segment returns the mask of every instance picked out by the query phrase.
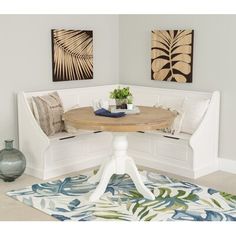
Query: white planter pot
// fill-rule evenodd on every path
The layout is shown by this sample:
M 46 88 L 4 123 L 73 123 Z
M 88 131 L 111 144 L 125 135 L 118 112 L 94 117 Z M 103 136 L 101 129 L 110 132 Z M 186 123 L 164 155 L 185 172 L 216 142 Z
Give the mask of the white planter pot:
M 127 109 L 129 110 L 133 110 L 133 106 L 134 108 L 133 104 L 127 104 Z

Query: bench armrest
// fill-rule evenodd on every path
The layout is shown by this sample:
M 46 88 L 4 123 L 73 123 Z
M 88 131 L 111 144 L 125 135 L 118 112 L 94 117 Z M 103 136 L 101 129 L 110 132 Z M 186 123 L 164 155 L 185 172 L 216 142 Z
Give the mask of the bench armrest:
M 200 163 L 204 163 L 203 159 L 207 156 L 212 158 L 206 158 L 206 160 L 209 160 L 213 162 L 217 160 L 218 154 L 218 149 L 219 129 L 219 125 L 220 103 L 220 95 L 219 91 L 215 91 L 212 95 L 208 108 L 199 126 L 195 132 L 193 134 L 190 139 L 190 146 L 192 147 L 193 151 L 194 158 L 193 159 L 195 163 L 193 163 L 193 167 Z M 205 163 L 206 165 L 210 163 Z

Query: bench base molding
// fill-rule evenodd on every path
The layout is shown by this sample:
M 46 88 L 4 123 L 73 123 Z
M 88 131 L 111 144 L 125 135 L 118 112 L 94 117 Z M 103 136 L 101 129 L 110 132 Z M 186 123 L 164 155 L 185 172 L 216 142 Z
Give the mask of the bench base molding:
M 139 152 L 133 150 L 129 150 L 128 154 L 134 158 L 135 162 L 138 166 L 147 167 L 147 168 L 159 170 L 177 175 L 186 177 L 188 178 L 195 179 L 203 176 L 209 174 L 218 170 L 218 160 L 216 159 L 215 163 L 212 163 L 212 165 L 207 167 L 195 170 L 191 168 L 182 167 L 181 165 L 173 165 L 173 163 L 168 163 L 167 161 L 164 163 L 157 159 L 154 159 L 154 157 L 150 157 L 150 155 L 143 153 L 137 153 Z
M 102 162 L 105 158 L 105 156 L 96 156 L 96 154 L 93 158 L 85 159 L 86 160 L 70 163 L 65 163 L 63 167 L 56 168 L 48 170 L 45 171 L 41 169 L 37 169 L 29 166 L 26 167 L 25 174 L 31 175 L 44 180 L 57 177 L 60 176 L 72 173 L 72 172 L 76 172 L 81 171 L 87 169 L 94 168 L 101 165 Z
M 146 167 L 152 169 L 159 170 L 177 175 L 184 176 L 188 178 L 195 179 L 211 173 L 220 170 L 236 174 L 236 170 L 234 171 L 228 169 L 222 168 L 222 164 L 218 164 L 217 160 L 212 166 L 200 169 L 194 171 L 190 169 L 184 168 L 179 167 L 164 163 L 154 160 L 150 160 L 149 158 L 142 155 L 142 157 L 135 157 L 131 150 L 130 153 L 134 159 L 138 167 Z M 45 171 L 27 166 L 25 172 L 25 174 L 37 177 L 37 178 L 46 180 L 47 179 L 53 178 L 64 175 L 92 168 L 99 168 L 99 167 L 106 157 L 96 157 L 89 159 L 82 162 L 72 163 L 59 168 L 57 168 Z M 225 160 L 219 160 L 220 163 Z

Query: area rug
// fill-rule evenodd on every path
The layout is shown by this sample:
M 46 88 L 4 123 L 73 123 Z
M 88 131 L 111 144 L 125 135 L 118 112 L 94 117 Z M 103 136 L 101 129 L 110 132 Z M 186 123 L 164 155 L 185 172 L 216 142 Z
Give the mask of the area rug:
M 143 171 L 141 173 L 145 178 L 145 185 L 155 194 L 155 200 L 148 200 L 138 193 L 131 179 L 126 175 L 113 175 L 105 192 L 98 202 L 89 202 L 88 198 L 95 188 L 97 184 L 91 184 L 88 180 L 93 173 L 73 177 L 69 177 L 59 180 L 40 184 L 36 184 L 19 190 L 14 190 L 7 193 L 7 195 L 26 204 L 50 215 L 61 221 L 69 220 L 78 221 L 120 220 L 125 221 L 176 221 L 180 220 L 197 221 L 236 221 L 236 196 L 198 185 L 183 181 L 179 181 L 160 174 Z

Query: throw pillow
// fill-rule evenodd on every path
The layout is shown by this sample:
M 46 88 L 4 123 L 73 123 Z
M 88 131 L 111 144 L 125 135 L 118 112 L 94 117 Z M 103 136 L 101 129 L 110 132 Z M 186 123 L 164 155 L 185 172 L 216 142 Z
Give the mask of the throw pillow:
M 63 112 L 62 104 L 57 92 L 54 92 L 47 95 L 42 96 L 32 97 L 33 112 L 36 120 L 46 135 L 50 136 L 58 132 L 61 132 L 64 128 L 64 124 L 62 120 L 62 116 Z
M 160 107 L 160 108 L 172 111 L 172 112 L 176 113 L 176 117 L 171 126 L 167 128 L 163 129 L 160 130 L 163 131 L 163 132 L 173 134 L 171 135 L 177 134 L 181 132 L 182 125 L 184 117 L 185 112 L 180 109 L 177 109 L 179 110 L 169 107 L 161 106 L 157 106 L 155 107 Z
M 173 110 L 177 110 L 177 111 L 181 109 L 182 109 L 182 107 L 184 100 L 184 96 L 178 96 L 170 95 L 172 96 L 164 95 L 160 95 L 159 97 L 158 95 L 158 100 L 157 105 L 164 107 L 165 107 L 169 108 Z
M 174 134 L 179 134 L 181 131 L 182 126 L 184 117 L 185 115 L 184 111 L 176 111 L 177 113 L 177 115 L 171 127 L 171 133 Z
M 72 126 L 66 122 L 64 122 L 64 127 L 66 132 L 72 134 L 77 134 L 80 130 Z M 68 111 L 73 110 L 81 107 L 77 104 L 77 105 L 72 106 L 71 108 L 66 111 Z
M 80 130 L 76 128 L 65 122 L 65 131 L 68 133 L 73 134 L 77 134 L 79 131 Z
M 183 109 L 185 113 L 185 114 L 182 125 L 181 131 L 186 133 L 193 134 L 194 132 L 198 127 L 206 111 L 210 101 L 209 99 L 201 100 L 199 100 L 187 98 L 184 101 L 183 105 Z

